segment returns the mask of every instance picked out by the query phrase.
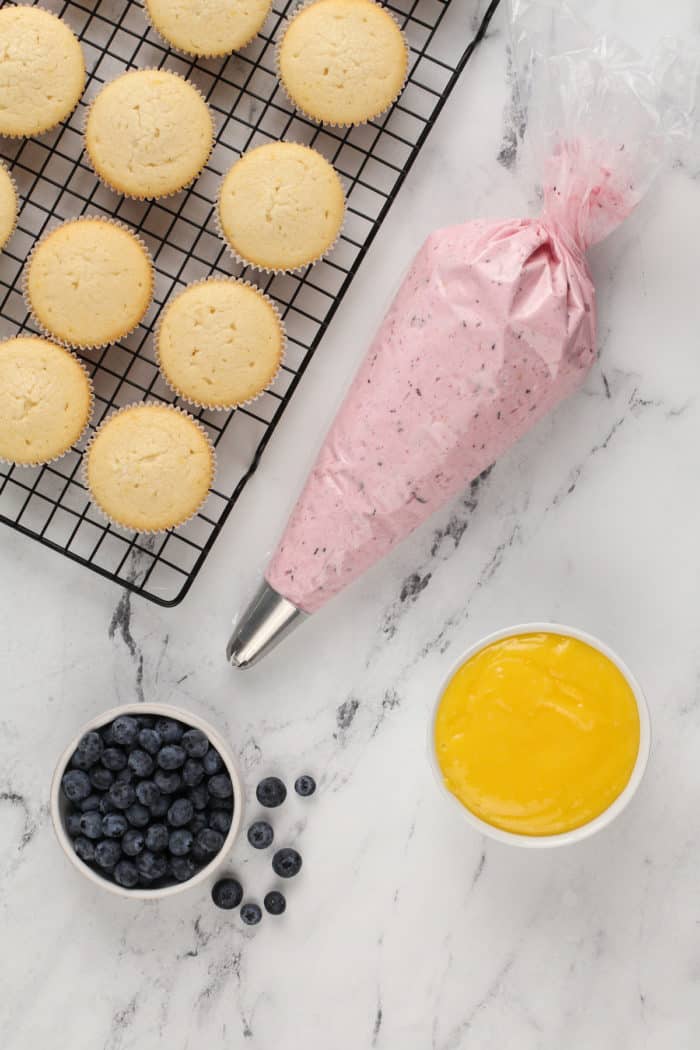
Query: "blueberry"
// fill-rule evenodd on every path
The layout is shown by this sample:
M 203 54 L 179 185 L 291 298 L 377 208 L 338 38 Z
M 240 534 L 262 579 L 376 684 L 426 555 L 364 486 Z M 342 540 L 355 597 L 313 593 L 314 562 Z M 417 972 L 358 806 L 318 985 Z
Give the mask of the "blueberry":
M 204 778 L 204 768 L 202 762 L 195 759 L 189 758 L 184 764 L 182 772 L 182 779 L 185 785 L 189 787 L 196 787 Z
M 154 716 L 149 715 L 145 715 L 139 714 L 136 718 L 140 728 L 147 728 L 151 729 L 154 728 L 156 720 Z
M 203 767 L 207 776 L 211 776 L 223 769 L 223 762 L 218 752 L 210 746 L 202 760 Z
M 133 771 L 127 767 L 115 773 L 114 778 L 114 783 L 133 783 Z
M 133 785 L 128 783 L 118 783 L 114 782 L 109 790 L 109 799 L 118 809 L 123 810 L 128 809 L 136 799 L 136 794 Z
M 196 835 L 196 845 L 200 853 L 210 857 L 220 851 L 224 841 L 224 837 L 221 833 L 209 828 L 204 828 Z
M 170 833 L 168 845 L 169 851 L 173 856 L 179 857 L 184 856 L 190 852 L 193 844 L 193 836 L 190 830 L 184 828 L 180 828 Z
M 104 795 L 100 798 L 99 807 L 99 811 L 102 816 L 110 812 L 115 812 L 117 808 L 110 800 L 108 795 Z
M 250 825 L 247 835 L 250 845 L 257 849 L 263 849 L 267 848 L 272 844 L 274 836 L 273 830 L 269 823 L 262 821 L 257 821 Z
M 95 843 L 88 838 L 80 836 L 75 839 L 73 844 L 75 852 L 80 859 L 87 863 L 91 863 L 94 859 L 95 855 Z
M 168 811 L 168 823 L 174 827 L 183 827 L 188 824 L 194 815 L 194 808 L 191 801 L 186 798 L 179 798 L 173 802 Z
M 79 805 L 81 812 L 87 812 L 99 809 L 100 797 L 93 793 L 83 800 Z
M 114 774 L 109 770 L 101 765 L 96 765 L 90 769 L 89 776 L 90 781 L 93 787 L 101 791 L 107 791 L 114 780 Z
M 107 769 L 113 772 L 120 770 L 126 767 L 127 763 L 127 757 L 125 752 L 119 748 L 115 747 L 109 747 L 103 753 L 101 759 L 102 765 Z
M 122 851 L 128 856 L 133 857 L 137 855 L 143 850 L 145 843 L 144 835 L 142 831 L 134 829 L 128 829 L 121 839 Z
M 303 775 L 298 777 L 294 785 L 296 793 L 302 797 L 308 797 L 314 794 L 316 790 L 316 783 L 313 777 L 309 775 Z
M 85 770 L 89 768 L 98 761 L 103 751 L 104 747 L 103 741 L 97 732 L 92 731 L 85 734 L 80 740 L 72 758 L 72 764 L 77 768 Z
M 136 784 L 135 792 L 138 802 L 147 807 L 152 807 L 161 797 L 160 789 L 154 781 L 144 780 Z
M 164 744 L 174 744 L 179 742 L 183 734 L 183 728 L 180 723 L 168 718 L 159 718 L 155 724 L 155 728 L 161 737 Z
M 129 755 L 128 764 L 130 768 L 136 776 L 143 778 L 149 777 L 153 771 L 155 766 L 154 759 L 146 751 L 138 749 L 133 749 Z
M 279 806 L 285 801 L 287 793 L 284 783 L 278 777 L 267 777 L 260 782 L 256 791 L 256 796 L 259 803 L 268 808 L 274 808 Z
M 224 799 L 216 798 L 212 805 L 219 809 L 223 809 L 233 813 L 234 805 L 234 800 L 232 796 Z
M 232 821 L 232 817 L 230 813 L 224 810 L 216 809 L 210 812 L 208 822 L 210 827 L 214 830 L 219 832 L 224 835 L 228 834 Z
M 147 727 L 141 729 L 138 735 L 138 742 L 141 748 L 150 755 L 155 755 L 164 743 L 159 732 L 152 728 Z
M 128 822 L 126 817 L 121 813 L 109 813 L 102 817 L 101 825 L 103 835 L 108 838 L 120 838 L 128 829 Z
M 256 925 L 262 920 L 262 912 L 258 904 L 248 902 L 242 906 L 240 914 L 243 922 L 248 925 Z
M 182 789 L 182 775 L 177 771 L 166 771 L 161 769 L 157 769 L 154 775 L 154 780 L 161 791 L 166 794 L 174 794 Z
M 91 792 L 91 783 L 89 777 L 84 771 L 78 770 L 71 770 L 62 776 L 62 788 L 65 796 L 70 802 L 78 803 L 87 798 Z
M 216 906 L 223 909 L 230 910 L 236 908 L 241 902 L 243 895 L 243 891 L 239 882 L 235 878 L 228 877 L 221 879 L 214 884 L 211 893 L 212 898 Z
M 269 891 L 264 898 L 264 905 L 269 914 L 274 915 L 280 915 L 284 913 L 286 909 L 286 900 L 283 894 L 277 891 Z
M 164 795 L 160 795 L 158 799 L 149 807 L 150 811 L 151 817 L 156 818 L 164 817 L 167 813 L 170 803 L 170 799 Z
M 169 835 L 168 828 L 163 824 L 153 824 L 146 830 L 145 841 L 147 850 L 154 852 L 161 852 L 168 848 Z
M 157 754 L 157 762 L 159 767 L 164 770 L 170 771 L 178 769 L 184 764 L 187 756 L 184 748 L 176 744 L 164 745 Z
M 81 814 L 80 821 L 80 828 L 81 834 L 91 839 L 96 840 L 102 838 L 102 817 L 98 811 L 91 811 Z
M 227 774 L 216 774 L 208 780 L 208 790 L 210 795 L 217 799 L 225 799 L 231 797 L 233 792 L 231 780 Z
M 196 786 L 189 791 L 188 796 L 193 805 L 194 809 L 200 811 L 206 808 L 209 800 L 209 793 L 206 784 L 203 783 Z
M 105 748 L 114 746 L 115 742 L 112 729 L 112 724 L 110 723 L 99 731 Z
M 200 848 L 195 838 L 191 853 L 193 859 L 200 865 L 207 865 L 212 859 L 211 855 L 201 848 Z
M 69 836 L 74 838 L 80 834 L 80 813 L 69 813 L 66 817 L 66 829 Z
M 168 862 L 165 856 L 161 854 L 156 854 L 147 849 L 140 854 L 136 861 L 136 866 L 140 877 L 145 881 L 150 882 L 162 877 L 167 873 Z
M 196 813 L 190 822 L 189 828 L 195 837 L 200 831 L 208 826 L 207 818 L 201 813 Z M 219 828 L 214 830 L 220 830 Z
M 132 746 L 135 742 L 139 731 L 139 725 L 136 718 L 125 715 L 115 719 L 112 724 L 112 731 L 113 737 L 116 743 L 123 746 L 128 747 Z
M 290 878 L 298 874 L 302 866 L 302 859 L 298 852 L 291 848 L 283 848 L 275 853 L 273 857 L 272 864 L 273 869 L 277 875 L 283 878 Z
M 190 729 L 183 734 L 181 741 L 182 746 L 190 757 L 200 759 L 205 755 L 209 747 L 209 741 L 205 734 L 199 729 Z
M 135 864 L 129 861 L 123 860 L 116 865 L 113 873 L 115 882 L 122 887 L 130 889 L 136 886 L 139 880 L 139 873 Z
M 171 860 L 170 866 L 173 875 L 177 882 L 182 882 L 187 881 L 196 873 L 197 869 L 195 864 L 189 856 L 180 857 L 175 855 Z
M 151 815 L 148 808 L 139 802 L 134 802 L 125 812 L 126 819 L 132 828 L 142 828 L 147 826 L 150 821 Z
M 114 839 L 104 839 L 97 844 L 95 851 L 95 862 L 102 868 L 109 871 L 112 870 L 119 860 L 121 855 L 121 848 L 119 842 Z

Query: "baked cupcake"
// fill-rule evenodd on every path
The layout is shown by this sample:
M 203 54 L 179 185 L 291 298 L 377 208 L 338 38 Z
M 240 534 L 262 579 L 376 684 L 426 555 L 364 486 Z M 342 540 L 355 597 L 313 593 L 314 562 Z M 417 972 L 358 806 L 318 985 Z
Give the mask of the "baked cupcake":
M 316 150 L 295 143 L 275 142 L 256 148 L 242 156 L 232 167 L 222 182 L 218 204 L 218 218 L 221 231 L 232 252 L 242 261 L 263 270 L 286 271 L 297 269 L 320 259 L 335 243 L 342 227 L 345 206 L 343 186 L 333 166 Z
M 35 465 L 48 462 L 64 454 L 79 438 L 87 426 L 92 408 L 92 386 L 85 369 L 70 351 L 37 336 L 19 336 L 0 343 L 0 459 L 23 465 Z
M 151 300 L 153 284 L 153 266 L 146 247 L 133 232 L 115 221 L 98 217 L 86 217 L 65 222 L 39 241 L 28 261 L 25 277 L 25 294 L 28 306 L 37 322 L 47 334 L 66 344 L 82 348 L 96 348 L 120 339 L 133 330 L 142 319 Z
M 214 126 L 208 106 L 198 89 L 182 77 L 166 70 L 145 69 L 126 72 L 104 86 L 91 104 L 85 127 L 85 143 L 87 155 L 98 177 L 116 192 L 138 199 L 153 199 L 174 194 L 192 182 L 203 169 L 213 146 Z
M 156 532 L 175 527 L 190 518 L 203 504 L 214 476 L 215 460 L 213 448 L 203 428 L 191 416 L 166 404 L 142 403 L 124 408 L 113 415 L 99 427 L 86 453 L 85 462 L 85 479 L 93 501 L 114 524 L 141 532 Z
M 167 305 L 160 320 L 156 336 L 156 350 L 159 366 L 170 387 L 184 399 L 205 408 L 232 409 L 257 397 L 272 383 L 280 367 L 284 345 L 284 332 L 278 312 L 269 298 L 257 288 L 243 281 L 224 278 L 212 278 L 187 288 Z
M 79 101 L 85 82 L 85 66 L 81 46 L 69 27 L 55 15 L 41 8 L 25 6 L 5 6 L 0 11 L 0 135 L 14 137 L 38 135 L 52 128 L 69 116 Z
M 262 27 L 271 7 L 271 0 L 194 0 L 175 2 L 171 0 L 144 0 L 150 22 L 164 39 L 175 48 L 190 55 L 205 57 L 214 57 L 226 55 L 238 50 L 250 43 Z
M 298 10 L 291 20 L 281 40 L 278 51 L 278 63 L 281 82 L 295 106 L 315 121 L 341 126 L 357 125 L 377 117 L 394 102 L 402 90 L 408 72 L 408 48 L 401 31 L 389 12 L 373 0 L 316 0 Z
M 0 250 L 4 247 L 12 235 L 16 223 L 18 208 L 18 198 L 14 181 L 6 167 L 0 161 Z

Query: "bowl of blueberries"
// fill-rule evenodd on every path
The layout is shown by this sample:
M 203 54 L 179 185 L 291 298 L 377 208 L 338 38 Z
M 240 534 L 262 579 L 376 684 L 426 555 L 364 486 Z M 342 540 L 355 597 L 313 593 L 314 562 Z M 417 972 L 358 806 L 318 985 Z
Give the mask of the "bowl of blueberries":
M 109 710 L 88 723 L 65 750 L 56 767 L 51 788 L 51 813 L 58 841 L 74 866 L 92 882 L 122 897 L 157 900 L 202 883 L 224 863 L 239 832 L 243 816 L 244 792 L 236 764 L 223 738 L 204 720 L 166 704 L 132 704 Z

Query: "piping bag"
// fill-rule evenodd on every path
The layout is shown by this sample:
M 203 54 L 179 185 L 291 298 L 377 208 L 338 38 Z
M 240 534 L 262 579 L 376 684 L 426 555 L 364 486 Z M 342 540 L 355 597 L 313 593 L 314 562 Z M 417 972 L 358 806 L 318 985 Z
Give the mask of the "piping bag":
M 687 129 L 695 89 L 674 48 L 665 47 L 648 66 L 612 39 L 595 37 L 559 0 L 512 0 L 510 7 L 513 56 L 527 133 L 542 180 L 542 212 L 538 218 L 470 222 L 434 231 L 420 248 L 364 359 L 328 433 L 254 599 L 237 622 L 226 653 L 237 668 L 252 665 L 304 619 L 319 610 L 501 456 L 542 417 L 580 387 L 596 357 L 595 293 L 586 259 L 587 247 L 603 239 L 629 215 L 660 169 L 671 135 Z

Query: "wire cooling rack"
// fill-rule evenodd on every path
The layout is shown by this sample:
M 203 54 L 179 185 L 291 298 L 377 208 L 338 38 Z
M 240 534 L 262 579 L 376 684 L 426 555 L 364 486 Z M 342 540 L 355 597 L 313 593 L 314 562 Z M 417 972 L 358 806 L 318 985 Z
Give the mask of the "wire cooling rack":
M 218 469 L 213 490 L 200 514 L 178 530 L 155 537 L 136 535 L 107 524 L 89 500 L 79 475 L 83 443 L 56 462 L 40 468 L 0 467 L 0 520 L 98 573 L 162 605 L 174 605 L 185 596 L 250 476 L 427 134 L 499 3 L 493 0 L 474 35 L 474 0 L 396 0 L 387 4 L 403 28 L 411 49 L 410 75 L 402 96 L 385 117 L 354 129 L 322 128 L 293 111 L 275 77 L 275 43 L 283 20 L 296 3 L 276 0 L 262 33 L 246 50 L 226 59 L 192 61 L 168 49 L 146 21 L 141 4 L 132 0 L 64 2 L 42 3 L 64 18 L 81 39 L 89 75 L 86 91 L 76 111 L 64 125 L 37 139 L 0 139 L 0 154 L 10 167 L 23 200 L 17 230 L 0 258 L 0 340 L 33 328 L 21 295 L 21 270 L 35 240 L 56 221 L 85 214 L 112 214 L 137 229 L 153 254 L 157 275 L 154 300 L 141 326 L 120 344 L 82 354 L 94 381 L 96 398 L 93 427 L 112 409 L 145 398 L 176 402 L 159 375 L 154 359 L 152 334 L 161 306 L 188 283 L 216 273 L 234 275 L 244 272 L 277 302 L 289 333 L 286 364 L 274 387 L 248 407 L 229 413 L 194 410 L 217 446 Z M 214 203 L 220 178 L 243 151 L 278 138 L 314 145 L 333 163 L 343 179 L 349 202 L 343 235 L 329 257 L 301 275 L 263 277 L 232 263 L 213 227 Z M 217 122 L 216 146 L 203 174 L 190 189 L 160 202 L 136 202 L 117 196 L 97 181 L 83 156 L 81 133 L 87 105 L 104 83 L 129 68 L 170 68 L 190 78 L 206 96 Z

